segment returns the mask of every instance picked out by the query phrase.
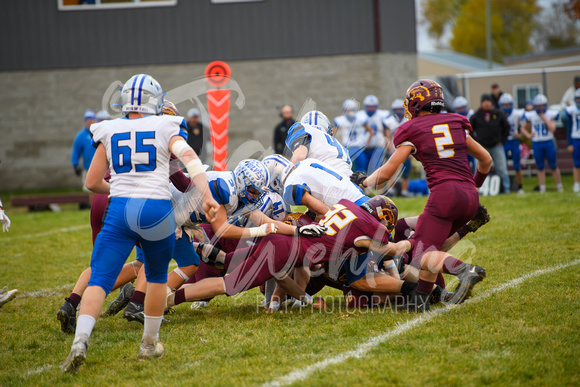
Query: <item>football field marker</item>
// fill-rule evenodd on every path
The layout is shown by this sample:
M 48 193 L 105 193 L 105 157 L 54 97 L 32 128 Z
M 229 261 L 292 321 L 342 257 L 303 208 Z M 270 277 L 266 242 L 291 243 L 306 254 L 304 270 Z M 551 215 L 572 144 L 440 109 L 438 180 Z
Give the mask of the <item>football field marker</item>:
M 489 290 L 458 305 L 453 305 L 437 309 L 432 312 L 424 314 L 398 325 L 393 329 L 380 335 L 373 337 L 361 344 L 355 349 L 318 362 L 304 368 L 298 369 L 269 382 L 264 383 L 263 386 L 280 386 L 295 383 L 305 379 L 313 373 L 324 369 L 332 365 L 341 363 L 351 358 L 360 358 L 366 356 L 368 352 L 387 340 L 406 332 L 434 318 L 466 305 L 478 302 L 487 298 L 495 294 L 514 287 L 529 279 L 580 264 L 580 258 L 568 263 L 562 263 L 558 265 L 534 271 L 523 275 Z
M 85 229 L 90 228 L 90 224 L 85 224 L 87 225 L 82 225 L 58 229 L 44 232 L 27 234 L 11 236 L 11 237 L 0 239 L 3 241 L 10 241 L 20 239 L 25 239 L 42 237 L 58 233 L 65 232 L 69 232 L 81 230 Z

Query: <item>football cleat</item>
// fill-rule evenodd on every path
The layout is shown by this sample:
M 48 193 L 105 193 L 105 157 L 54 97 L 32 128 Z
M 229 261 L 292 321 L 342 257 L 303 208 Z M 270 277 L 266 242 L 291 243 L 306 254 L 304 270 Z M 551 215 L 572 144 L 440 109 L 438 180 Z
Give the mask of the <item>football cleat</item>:
M 63 372 L 69 372 L 75 374 L 77 373 L 80 366 L 84 364 L 88 347 L 88 343 L 89 337 L 85 334 L 78 336 L 73 342 L 73 345 L 71 346 L 71 350 L 67 358 L 61 367 Z
M 149 336 L 145 336 L 142 340 L 140 348 L 139 360 L 143 360 L 155 358 L 159 358 L 163 357 L 164 353 L 164 348 L 162 344 L 157 340 Z
M 416 291 L 418 290 L 414 289 L 408 295 L 403 305 L 398 306 L 397 309 L 399 311 L 406 311 L 420 313 L 426 312 L 430 311 L 430 301 L 431 295 L 427 293 Z
M 144 305 L 140 303 L 134 301 L 130 301 L 125 309 L 123 313 L 123 318 L 127 319 L 129 322 L 134 321 L 144 324 Z
M 60 308 L 57 313 L 57 318 L 61 323 L 61 331 L 65 333 L 74 333 L 76 328 L 76 314 L 77 310 L 76 309 L 71 302 L 69 298 L 65 298 L 65 302 Z
M 15 289 L 8 291 L 4 291 L 8 288 L 6 287 L 0 290 L 0 307 L 7 303 L 15 298 L 19 290 Z
M 468 227 L 469 232 L 475 232 L 481 227 L 489 222 L 491 218 L 488 211 L 486 207 L 479 203 L 479 205 L 475 215 L 467 224 L 467 229 Z
M 193 310 L 197 310 L 201 309 L 206 308 L 210 305 L 209 304 L 207 301 L 194 301 L 196 302 L 192 302 L 190 308 Z
M 129 303 L 135 289 L 132 283 L 128 283 L 121 287 L 120 292 L 117 298 L 111 302 L 105 316 L 114 316 L 125 308 Z
M 463 303 L 467 298 L 471 297 L 471 293 L 474 286 L 486 277 L 486 270 L 480 266 L 472 265 L 468 263 L 464 263 L 459 266 L 456 275 L 459 283 L 453 295 L 450 300 L 450 303 L 457 304 Z
M 448 304 L 451 300 L 455 293 L 451 292 L 449 292 L 445 289 L 437 285 L 433 290 L 431 297 L 430 304 L 434 305 L 440 302 L 444 304 Z

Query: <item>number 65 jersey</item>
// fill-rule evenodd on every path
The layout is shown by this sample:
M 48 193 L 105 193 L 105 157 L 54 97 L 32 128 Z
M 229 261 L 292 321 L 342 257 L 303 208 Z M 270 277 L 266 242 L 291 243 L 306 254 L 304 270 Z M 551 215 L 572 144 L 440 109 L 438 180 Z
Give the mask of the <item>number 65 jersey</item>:
M 169 143 L 172 137 L 179 135 L 187 139 L 186 125 L 183 117 L 166 115 L 160 116 L 151 115 L 136 119 L 120 118 L 91 125 L 90 130 L 93 136 L 93 147 L 97 147 L 100 142 L 105 148 L 111 174 L 110 185 L 110 197 L 123 197 L 166 200 L 171 199 L 169 183 L 169 160 L 170 156 Z
M 406 145 L 413 147 L 412 155 L 421 162 L 425 170 L 429 189 L 439 184 L 449 181 L 467 181 L 475 184 L 467 159 L 467 136 L 471 134 L 472 128 L 466 117 L 453 113 L 440 113 L 421 116 L 415 118 L 400 125 L 395 134 L 393 142 L 396 148 Z

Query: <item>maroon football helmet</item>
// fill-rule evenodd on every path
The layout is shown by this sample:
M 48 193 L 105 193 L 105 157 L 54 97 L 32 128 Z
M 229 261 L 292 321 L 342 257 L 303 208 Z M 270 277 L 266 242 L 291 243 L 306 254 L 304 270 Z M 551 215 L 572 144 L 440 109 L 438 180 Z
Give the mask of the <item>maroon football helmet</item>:
M 175 116 L 179 116 L 179 113 L 175 105 L 171 102 L 167 100 L 164 100 L 164 103 L 162 109 L 162 115 L 168 115 Z
M 443 91 L 440 85 L 434 81 L 426 79 L 422 79 L 415 82 L 407 89 L 406 98 L 404 102 L 405 114 L 405 118 L 408 120 L 415 118 L 419 115 L 420 111 L 425 110 L 434 112 L 434 108 L 439 108 L 439 111 L 444 105 L 444 100 Z
M 398 219 L 398 210 L 394 202 L 389 198 L 383 195 L 377 195 L 372 198 L 368 200 L 360 206 L 363 209 L 368 212 L 384 225 L 385 225 L 389 232 L 392 232 L 394 230 L 396 223 Z

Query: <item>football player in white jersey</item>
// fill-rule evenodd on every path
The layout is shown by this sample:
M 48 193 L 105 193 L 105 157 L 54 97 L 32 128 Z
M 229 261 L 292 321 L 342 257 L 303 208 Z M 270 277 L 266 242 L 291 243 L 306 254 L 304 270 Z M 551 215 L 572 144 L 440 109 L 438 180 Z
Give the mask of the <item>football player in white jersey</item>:
M 507 160 L 511 157 L 513 163 L 513 167 L 516 173 L 516 178 L 518 185 L 518 194 L 524 194 L 522 183 L 523 184 L 520 161 L 520 135 L 519 130 L 523 122 L 524 109 L 513 109 L 514 101 L 512 96 L 508 93 L 503 93 L 498 100 L 500 110 L 501 108 L 504 112 L 507 120 L 510 126 L 510 132 L 507 141 L 503 144 Z
M 573 175 L 574 183 L 573 192 L 577 193 L 580 192 L 580 88 L 575 91 L 575 105 L 566 107 L 565 109 L 566 115 L 566 122 L 568 146 L 567 149 L 569 153 L 572 153 L 574 162 Z
M 367 120 L 362 117 L 357 115 L 359 104 L 355 99 L 346 99 L 343 104 L 343 115 L 339 116 L 334 119 L 334 124 L 340 132 L 342 137 L 341 143 L 347 148 L 350 158 L 354 165 L 354 170 L 359 171 L 367 171 L 369 160 L 363 151 L 370 145 L 374 131 L 368 124 Z
M 334 205 L 342 199 L 347 199 L 359 205 L 369 199 L 358 186 L 354 185 L 349 179 L 341 175 L 329 165 L 319 160 L 307 159 L 295 166 L 281 155 L 272 155 L 264 158 L 263 162 L 270 172 L 270 189 L 280 194 L 288 205 L 304 205 L 318 216 L 322 216 Z
M 391 107 L 392 111 L 392 115 L 385 119 L 385 124 L 388 129 L 388 137 L 389 157 L 394 151 L 392 140 L 397 129 L 401 124 L 405 122 L 403 100 L 399 99 L 395 99 L 392 103 Z M 409 178 L 411 167 L 411 159 L 410 157 L 403 163 L 401 187 L 401 196 L 408 196 Z
M 70 353 L 62 367 L 64 372 L 76 372 L 85 361 L 89 339 L 104 302 L 135 243 L 139 241 L 144 253 L 148 292 L 145 302 L 145 322 L 139 357 L 143 359 L 161 357 L 165 351 L 158 339 L 165 306 L 168 264 L 171 258 L 175 241 L 175 220 L 170 200 L 169 175 L 170 153 L 174 154 L 183 162 L 202 196 L 204 211 L 209 220 L 214 220 L 220 205 L 211 196 L 201 161 L 185 140 L 187 136 L 185 122 L 182 117 L 160 116 L 163 105 L 163 91 L 158 82 L 149 75 L 137 74 L 127 81 L 121 91 L 123 117 L 90 126 L 94 144 L 97 149 L 86 178 L 86 186 L 96 193 L 110 194 L 110 201 L 103 227 L 96 240 L 91 261 L 91 279 L 85 292 Z M 110 184 L 103 179 L 109 167 L 111 172 Z
M 559 115 L 558 111 L 551 110 L 547 110 L 548 100 L 545 95 L 539 94 L 533 100 L 534 110 L 526 112 L 523 117 L 524 124 L 521 128 L 521 133 L 532 140 L 532 147 L 538 171 L 539 189 L 540 193 L 545 193 L 546 189 L 545 182 L 545 160 L 546 158 L 559 192 L 563 192 L 560 171 L 557 165 L 557 156 L 553 133 L 557 130 L 555 121 Z
M 386 152 L 385 153 L 386 140 L 388 135 L 385 121 L 390 115 L 389 111 L 379 109 L 379 99 L 374 95 L 367 95 L 363 101 L 364 110 L 359 110 L 357 114 L 362 122 L 366 120 L 367 123 L 373 131 L 373 135 L 369 143 L 368 147 L 364 150 L 365 158 L 369 160 L 368 163 L 367 173 L 371 173 L 382 165 Z
M 333 135 L 333 128 L 327 118 L 320 112 L 314 111 L 306 114 L 300 122 L 294 124 L 289 130 L 286 145 L 292 152 L 292 156 L 291 163 L 297 164 L 307 158 L 311 158 L 326 162 L 344 176 L 349 177 L 352 173 L 352 163 L 347 150 Z M 310 124 L 307 122 L 317 122 L 317 124 Z M 310 119 L 313 115 L 316 119 Z

